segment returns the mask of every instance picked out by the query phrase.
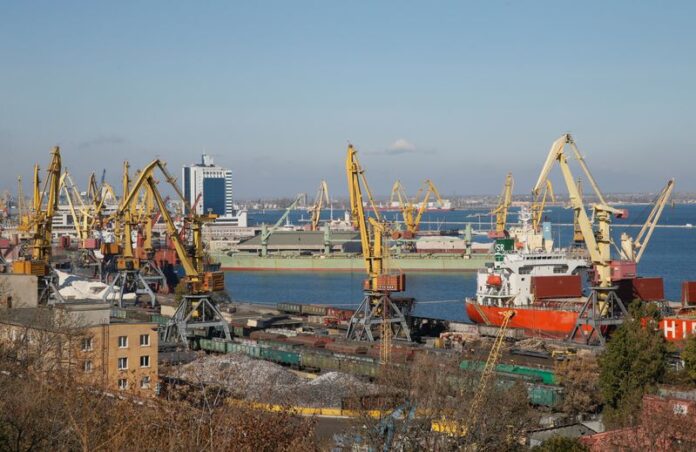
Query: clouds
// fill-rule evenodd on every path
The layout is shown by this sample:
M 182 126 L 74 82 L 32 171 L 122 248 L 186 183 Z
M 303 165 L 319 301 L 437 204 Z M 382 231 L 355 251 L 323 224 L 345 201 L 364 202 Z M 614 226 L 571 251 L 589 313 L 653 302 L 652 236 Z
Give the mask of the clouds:
M 433 154 L 435 151 L 422 149 L 404 138 L 398 138 L 385 149 L 376 151 L 369 151 L 365 153 L 372 155 L 393 156 L 399 156 L 407 154 Z

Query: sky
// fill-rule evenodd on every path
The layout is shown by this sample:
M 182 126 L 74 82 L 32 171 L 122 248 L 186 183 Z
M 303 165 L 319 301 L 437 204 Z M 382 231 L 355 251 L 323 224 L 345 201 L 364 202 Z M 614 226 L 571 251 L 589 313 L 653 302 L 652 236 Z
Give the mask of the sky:
M 233 171 L 235 197 L 247 199 L 315 193 L 321 179 L 326 179 L 333 197 L 347 196 L 344 162 L 347 143 L 355 145 L 373 191 L 386 196 L 397 178 L 414 194 L 422 180 L 430 177 L 444 195 L 498 194 L 508 170 L 515 174 L 515 193 L 529 193 L 553 140 L 570 131 L 604 192 L 647 192 L 659 190 L 670 176 L 677 179 L 676 191 L 696 193 L 696 141 L 691 133 L 696 129 L 696 2 L 576 1 L 392 1 L 152 1 L 142 2 L 0 1 L 0 189 L 15 190 L 17 174 L 29 179 L 35 161 L 45 170 L 52 145 L 61 145 L 63 160 L 79 186 L 85 186 L 89 172 L 107 170 L 107 181 L 118 183 L 124 159 L 136 169 L 159 157 L 178 175 L 182 164 L 196 162 L 204 151 Z

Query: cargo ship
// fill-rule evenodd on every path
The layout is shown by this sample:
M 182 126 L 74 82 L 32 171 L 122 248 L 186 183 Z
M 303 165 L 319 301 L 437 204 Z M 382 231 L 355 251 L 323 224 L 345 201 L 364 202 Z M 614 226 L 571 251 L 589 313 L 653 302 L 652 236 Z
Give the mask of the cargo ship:
M 587 299 L 582 285 L 592 264 L 583 257 L 567 251 L 540 252 L 519 251 L 505 254 L 496 266 L 478 271 L 476 297 L 466 299 L 466 310 L 469 317 L 474 323 L 500 327 L 503 311 L 514 310 L 516 315 L 510 320 L 509 327 L 523 329 L 531 336 L 567 339 L 575 326 L 582 308 Z M 678 342 L 696 334 L 696 283 L 686 282 L 682 289 L 682 308 L 675 311 L 667 305 L 657 326 L 667 341 Z M 618 282 L 618 296 L 623 300 L 641 299 L 645 301 L 664 301 L 664 286 L 662 278 L 636 277 Z M 583 327 L 584 331 L 589 332 L 588 327 Z
M 359 235 L 353 231 L 277 231 L 270 235 L 265 243 L 259 235 L 239 243 L 234 251 L 217 251 L 211 255 L 219 262 L 222 270 L 231 271 L 309 271 L 364 272 L 364 261 L 361 252 Z M 392 252 L 388 264 L 394 268 L 406 271 L 441 272 L 474 272 L 494 260 L 491 253 L 492 243 L 478 242 L 457 237 L 439 236 L 407 241 L 390 241 Z
M 525 329 L 534 335 L 564 338 L 571 332 L 576 323 L 580 311 L 587 298 L 583 295 L 582 278 L 591 265 L 584 256 L 570 254 L 564 251 L 520 251 L 503 254 L 494 267 L 478 270 L 476 298 L 466 299 L 466 310 L 469 317 L 475 323 L 496 326 L 500 325 L 503 311 L 514 309 L 515 313 L 508 327 Z

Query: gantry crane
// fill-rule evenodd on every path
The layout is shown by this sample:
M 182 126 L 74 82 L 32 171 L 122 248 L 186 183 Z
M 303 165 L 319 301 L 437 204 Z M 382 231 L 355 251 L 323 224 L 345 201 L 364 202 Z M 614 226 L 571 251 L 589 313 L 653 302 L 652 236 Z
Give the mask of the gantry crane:
M 137 192 L 142 188 L 146 188 L 150 191 L 165 224 L 167 233 L 173 244 L 186 276 L 179 284 L 186 284 L 187 292 L 183 297 L 171 321 L 167 324 L 164 336 L 164 342 L 180 342 L 189 346 L 195 330 L 207 329 L 209 336 L 220 335 L 229 340 L 231 338 L 228 325 L 217 308 L 212 296 L 213 292 L 224 291 L 224 272 L 208 271 L 204 268 L 204 249 L 202 237 L 203 224 L 215 220 L 216 215 L 199 215 L 192 211 L 190 206 L 185 206 L 191 215 L 184 220 L 191 221 L 192 253 L 187 252 L 187 247 L 182 240 L 154 179 L 155 170 L 159 168 L 182 201 L 186 204 L 185 198 L 176 184 L 176 180 L 169 174 L 164 163 L 158 159 L 152 162 L 141 171 L 137 180 L 122 202 L 122 207 L 132 205 L 137 196 Z
M 508 173 L 506 177 L 504 186 L 495 209 L 494 209 L 489 213 L 496 216 L 496 223 L 495 230 L 489 233 L 489 238 L 503 238 L 507 236 L 507 222 L 508 212 L 512 202 L 512 194 L 514 183 L 512 173 Z
M 388 253 L 384 240 L 387 228 L 373 202 L 364 172 L 357 158 L 357 153 L 353 146 L 349 145 L 347 150 L 346 169 L 353 223 L 360 232 L 363 258 L 368 278 L 363 283 L 364 297 L 360 305 L 350 320 L 346 337 L 350 340 L 375 341 L 375 330 L 379 328 L 382 341 L 381 358 L 383 362 L 389 362 L 391 349 L 391 339 L 400 337 L 410 341 L 410 331 L 405 316 L 410 305 L 397 302 L 390 295 L 395 292 L 405 291 L 405 275 L 401 272 L 388 272 L 385 263 Z M 374 216 L 367 216 L 363 200 L 363 189 L 371 204 Z
M 31 256 L 25 256 L 13 262 L 13 273 L 36 276 L 38 280 L 38 300 L 40 304 L 52 304 L 64 301 L 57 287 L 57 276 L 50 263 L 52 251 L 52 225 L 53 217 L 58 207 L 59 183 L 61 172 L 61 161 L 60 148 L 56 146 L 53 150 L 46 180 L 42 189 L 39 174 L 39 165 L 34 165 L 32 212 L 24 213 L 26 220 L 22 220 L 31 231 Z M 44 208 L 44 200 L 47 202 Z
M 330 204 L 330 200 L 327 181 L 322 180 L 319 186 L 313 205 L 309 208 L 311 215 L 310 230 L 315 231 L 319 230 L 319 223 L 321 214 L 324 204 L 328 205 Z

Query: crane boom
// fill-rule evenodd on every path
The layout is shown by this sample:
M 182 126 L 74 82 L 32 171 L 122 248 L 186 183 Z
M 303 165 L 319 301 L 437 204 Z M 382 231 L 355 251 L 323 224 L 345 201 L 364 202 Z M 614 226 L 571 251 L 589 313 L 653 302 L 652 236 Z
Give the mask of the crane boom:
M 322 180 L 319 187 L 314 203 L 310 209 L 311 213 L 311 217 L 310 230 L 314 231 L 318 230 L 319 223 L 324 201 L 328 205 L 330 202 L 327 182 L 324 180 Z
M 642 256 L 648 244 L 665 206 L 669 200 L 674 187 L 674 179 L 670 179 L 662 190 L 658 196 L 652 209 L 645 222 L 634 239 L 630 238 L 627 233 L 622 233 L 621 239 L 622 245 L 622 256 L 626 259 L 633 260 L 637 263 L 640 262 Z
M 496 216 L 496 227 L 495 232 L 499 235 L 504 234 L 506 229 L 508 212 L 512 202 L 512 193 L 514 182 L 512 175 L 512 173 L 508 173 L 506 177 L 504 186 L 499 199 L 498 206 L 490 214 Z

